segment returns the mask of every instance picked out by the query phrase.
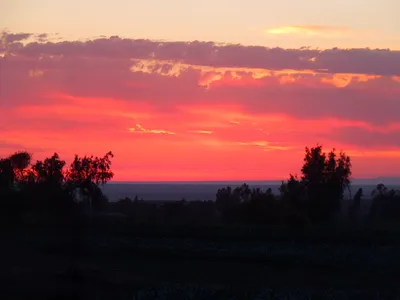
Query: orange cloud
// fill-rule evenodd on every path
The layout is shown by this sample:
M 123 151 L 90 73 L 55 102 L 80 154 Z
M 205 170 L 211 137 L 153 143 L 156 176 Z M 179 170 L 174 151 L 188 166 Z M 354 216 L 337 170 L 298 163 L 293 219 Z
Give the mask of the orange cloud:
M 349 32 L 351 30 L 347 27 L 335 26 L 311 25 L 303 25 L 301 26 L 284 26 L 273 28 L 267 29 L 265 33 L 272 35 L 305 35 L 307 36 L 324 35 L 341 34 Z
M 133 72 L 138 72 L 146 74 L 151 74 L 173 78 L 177 78 L 186 72 L 195 71 L 199 73 L 197 84 L 208 89 L 213 87 L 224 86 L 264 86 L 268 84 L 266 80 L 270 82 L 278 82 L 281 84 L 291 84 L 314 85 L 321 83 L 332 85 L 336 87 L 346 87 L 352 82 L 365 82 L 383 77 L 379 75 L 371 75 L 359 73 L 329 73 L 323 70 L 317 71 L 306 69 L 301 70 L 287 69 L 276 70 L 272 69 L 249 68 L 227 67 L 212 67 L 201 65 L 192 65 L 179 62 L 151 59 L 153 60 L 142 59 L 140 60 L 134 60 L 134 65 L 129 69 Z M 313 57 L 308 59 L 309 61 L 316 62 L 317 58 Z M 397 77 L 392 77 L 395 82 Z
M 264 151 L 273 151 L 275 150 L 284 151 L 293 149 L 293 147 L 287 146 L 281 146 L 277 144 L 279 143 L 271 143 L 267 141 L 253 141 L 251 142 L 240 142 L 236 143 L 239 145 L 248 146 L 254 146 L 259 147 Z

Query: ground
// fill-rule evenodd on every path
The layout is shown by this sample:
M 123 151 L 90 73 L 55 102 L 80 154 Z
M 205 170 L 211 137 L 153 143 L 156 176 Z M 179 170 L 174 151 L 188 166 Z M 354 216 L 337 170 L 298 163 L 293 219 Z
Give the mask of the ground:
M 400 295 L 396 284 L 400 278 L 400 247 L 397 243 L 375 244 L 312 243 L 281 241 L 236 240 L 146 237 L 140 237 L 126 233 L 118 235 L 95 230 L 87 231 L 82 235 L 80 252 L 70 252 L 72 239 L 67 230 L 55 227 L 39 228 L 32 226 L 2 232 L 1 299 L 189 299 L 286 299 L 285 295 L 292 299 L 355 299 L 398 299 Z

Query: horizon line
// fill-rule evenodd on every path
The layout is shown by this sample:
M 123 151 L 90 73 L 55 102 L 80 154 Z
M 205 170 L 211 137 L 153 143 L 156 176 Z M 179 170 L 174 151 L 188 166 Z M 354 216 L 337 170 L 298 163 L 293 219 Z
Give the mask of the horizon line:
M 226 179 L 224 180 L 112 180 L 107 183 L 144 183 L 142 184 L 151 183 L 171 184 L 178 183 L 239 183 L 270 182 L 278 182 L 287 181 L 287 179 L 274 179 L 246 180 L 242 180 L 235 179 L 233 180 Z M 400 185 L 400 176 L 378 176 L 380 177 L 357 178 L 353 178 L 352 181 L 367 181 L 388 180 L 399 180 Z

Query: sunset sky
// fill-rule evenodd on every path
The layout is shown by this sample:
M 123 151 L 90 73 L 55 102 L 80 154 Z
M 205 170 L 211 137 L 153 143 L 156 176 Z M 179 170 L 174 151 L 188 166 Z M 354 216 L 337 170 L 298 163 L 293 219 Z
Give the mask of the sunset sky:
M 112 149 L 115 155 L 113 166 L 116 180 L 149 181 L 168 180 L 245 180 L 284 179 L 300 170 L 305 147 L 321 143 L 327 151 L 334 147 L 344 151 L 353 158 L 353 177 L 400 176 L 400 17 L 400 0 L 334 1 L 306 0 L 302 1 L 230 0 L 185 0 L 110 1 L 0 0 L 0 141 L 0 157 L 24 149 L 33 153 L 35 159 L 42 159 L 57 152 L 69 163 L 75 153 L 101 155 Z

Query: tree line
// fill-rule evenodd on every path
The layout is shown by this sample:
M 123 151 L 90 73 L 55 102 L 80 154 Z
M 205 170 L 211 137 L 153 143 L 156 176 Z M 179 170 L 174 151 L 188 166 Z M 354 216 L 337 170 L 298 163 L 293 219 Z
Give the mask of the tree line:
M 57 153 L 52 156 L 41 161 L 32 162 L 32 155 L 25 151 L 20 151 L 0 160 L 0 188 L 1 212 L 6 216 L 10 217 L 17 216 L 24 212 L 48 212 L 61 215 L 68 215 L 83 207 L 89 207 L 98 210 L 105 209 L 108 201 L 99 186 L 106 183 L 115 176 L 111 170 L 112 151 L 107 153 L 102 157 L 86 156 L 81 157 L 76 154 L 68 169 L 65 161 L 61 159 Z
M 352 165 L 350 157 L 343 152 L 338 152 L 334 149 L 325 154 L 321 145 L 310 148 L 306 147 L 300 176 L 290 174 L 288 180 L 282 182 L 277 196 L 269 189 L 251 188 L 247 183 L 235 188 L 227 187 L 217 189 L 215 201 L 198 201 L 188 202 L 184 200 L 159 205 L 142 200 L 125 198 L 111 204 L 101 190 L 101 185 L 105 184 L 113 178 L 114 174 L 111 169 L 113 153 L 109 152 L 102 157 L 76 155 L 69 166 L 56 154 L 41 161 L 32 162 L 32 156 L 27 152 L 21 151 L 0 159 L 0 200 L 2 216 L 8 218 L 16 218 L 25 212 L 43 212 L 65 216 L 85 212 L 118 212 L 141 222 L 167 222 L 171 223 L 182 222 L 202 223 L 217 222 L 241 224 L 273 224 L 284 223 L 296 228 L 306 224 L 334 223 L 343 213 L 344 193 L 351 185 Z M 373 193 L 373 200 L 368 217 L 371 221 L 400 221 L 400 191 L 391 190 L 379 183 Z M 354 223 L 359 222 L 363 192 L 360 188 L 352 198 L 347 214 L 348 220 Z

